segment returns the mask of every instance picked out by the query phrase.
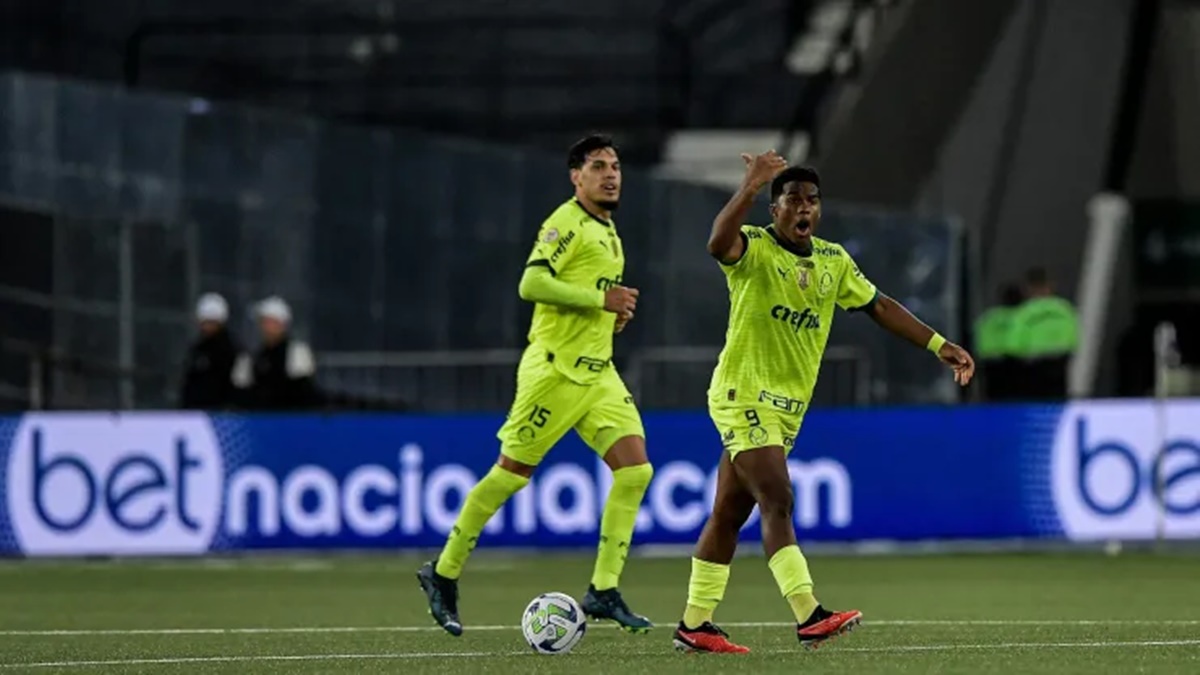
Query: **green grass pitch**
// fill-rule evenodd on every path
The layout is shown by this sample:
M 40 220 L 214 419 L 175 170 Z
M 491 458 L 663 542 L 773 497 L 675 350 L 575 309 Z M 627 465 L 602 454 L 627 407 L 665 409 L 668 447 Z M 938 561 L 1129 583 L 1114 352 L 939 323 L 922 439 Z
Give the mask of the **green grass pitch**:
M 465 636 L 456 639 L 435 629 L 413 575 L 421 559 L 411 555 L 178 561 L 0 561 L 0 673 L 621 673 L 1005 673 L 1200 673 L 1200 556 L 1139 553 L 1110 557 L 1092 553 L 931 556 L 809 556 L 819 598 L 832 607 L 861 609 L 865 615 L 861 629 L 809 653 L 799 648 L 789 614 L 761 557 L 738 558 L 718 620 L 739 641 L 753 648 L 747 656 L 684 655 L 672 651 L 670 636 L 685 599 L 689 561 L 685 558 L 630 558 L 622 588 L 633 608 L 658 622 L 649 635 L 627 635 L 606 624 L 592 624 L 580 645 L 570 655 L 538 656 L 526 647 L 515 624 L 528 600 L 540 592 L 559 590 L 580 598 L 590 577 L 591 555 L 506 556 L 481 552 L 473 560 L 462 583 Z

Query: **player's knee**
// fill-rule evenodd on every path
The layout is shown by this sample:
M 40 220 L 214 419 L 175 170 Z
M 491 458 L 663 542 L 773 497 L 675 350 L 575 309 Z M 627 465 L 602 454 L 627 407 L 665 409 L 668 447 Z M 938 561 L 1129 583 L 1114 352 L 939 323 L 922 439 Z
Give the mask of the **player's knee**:
M 598 433 L 594 442 L 597 447 L 609 447 L 603 454 L 603 461 L 614 471 L 646 464 L 649 460 L 646 451 L 644 439 L 641 435 L 629 434 L 615 430 L 608 430 Z
M 652 465 L 648 463 L 645 463 L 624 467 L 613 472 L 614 484 L 620 483 L 624 487 L 629 490 L 644 493 L 648 487 L 652 479 L 654 472 Z
M 791 489 L 778 488 L 765 491 L 759 504 L 762 519 L 770 519 L 791 520 L 794 510 L 794 499 Z
M 748 508 L 734 508 L 714 509 L 710 517 L 713 528 L 721 532 L 738 532 L 745 524 L 748 521 L 753 509 L 753 504 Z
M 536 468 L 536 466 L 523 463 L 501 454 L 496 464 L 502 469 L 508 472 L 527 479 L 531 478 Z

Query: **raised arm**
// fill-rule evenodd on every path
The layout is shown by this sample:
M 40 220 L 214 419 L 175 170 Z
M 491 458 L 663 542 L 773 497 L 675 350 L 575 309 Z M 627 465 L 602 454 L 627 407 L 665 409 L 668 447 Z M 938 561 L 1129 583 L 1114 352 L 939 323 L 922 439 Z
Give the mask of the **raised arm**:
M 724 264 L 732 264 L 740 260 L 745 250 L 745 243 L 741 235 L 741 229 L 759 191 L 773 180 L 787 165 L 786 160 L 772 150 L 756 156 L 745 154 L 741 155 L 746 167 L 746 174 L 740 187 L 714 219 L 707 246 L 708 253 Z
M 947 340 L 908 311 L 903 305 L 886 295 L 879 293 L 867 311 L 871 317 L 877 324 L 914 345 L 928 350 L 936 354 L 941 361 L 952 368 L 956 382 L 964 386 L 968 384 L 974 373 L 974 362 L 969 353 L 959 346 Z

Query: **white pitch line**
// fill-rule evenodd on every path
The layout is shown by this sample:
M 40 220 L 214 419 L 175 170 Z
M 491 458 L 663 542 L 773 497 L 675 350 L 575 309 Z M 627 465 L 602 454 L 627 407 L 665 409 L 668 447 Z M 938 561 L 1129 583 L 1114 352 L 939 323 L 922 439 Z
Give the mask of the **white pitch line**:
M 0 630 L 0 636 L 32 637 L 177 635 L 308 634 L 367 633 L 406 633 L 439 632 L 441 628 L 434 625 L 421 626 L 327 626 L 285 627 L 105 629 L 58 629 Z M 1052 620 L 934 620 L 912 619 L 877 620 L 863 619 L 863 625 L 868 627 L 945 626 L 1107 626 L 1139 625 L 1158 626 L 1200 626 L 1200 620 L 1174 619 Z M 737 628 L 774 628 L 795 626 L 794 622 L 722 622 L 721 626 Z M 470 625 L 465 626 L 465 632 L 478 632 L 520 630 L 518 625 Z
M 1176 640 L 1111 641 L 1097 642 L 1072 642 L 1030 643 L 1016 642 L 985 644 L 945 644 L 923 645 L 898 645 L 894 646 L 854 648 L 836 647 L 830 648 L 838 652 L 851 652 L 860 653 L 883 652 L 889 653 L 976 650 L 1020 649 L 1095 649 L 1125 647 L 1153 647 L 1200 646 L 1200 639 Z
M 900 619 L 872 621 L 864 619 L 863 624 L 895 626 L 1005 626 L 1052 626 L 1056 625 L 1069 626 L 1126 625 L 1200 625 L 1200 619 L 1099 619 L 1095 620 L 1083 619 L 972 619 L 957 620 L 951 619 Z M 779 622 L 768 624 L 745 623 L 728 625 L 756 626 L 777 625 L 793 625 L 789 623 Z
M 0 669 L 10 669 L 92 667 L 146 665 L 168 665 L 209 663 L 315 661 L 361 660 L 384 660 L 442 658 L 495 657 L 497 654 L 482 652 L 452 652 L 432 653 L 335 654 L 277 655 L 263 655 L 156 658 L 109 660 L 69 661 L 0 664 Z
M 0 664 L 0 669 L 77 668 L 115 666 L 196 664 L 205 663 L 271 662 L 422 659 L 429 658 L 476 658 L 504 656 L 534 656 L 531 651 L 497 653 L 479 652 L 439 652 L 417 653 L 267 655 L 158 658 L 20 663 Z M 1130 647 L 1159 647 L 1200 646 L 1200 639 L 1187 640 L 1163 640 L 1041 643 L 1033 642 L 1015 642 L 984 644 L 955 644 L 905 645 L 859 648 L 835 648 L 834 652 L 859 653 L 912 653 L 946 651 L 975 651 L 1013 649 L 1100 649 Z M 769 654 L 796 653 L 797 649 L 772 649 L 757 652 Z M 637 652 L 636 655 L 649 656 L 670 653 L 665 650 L 661 652 Z

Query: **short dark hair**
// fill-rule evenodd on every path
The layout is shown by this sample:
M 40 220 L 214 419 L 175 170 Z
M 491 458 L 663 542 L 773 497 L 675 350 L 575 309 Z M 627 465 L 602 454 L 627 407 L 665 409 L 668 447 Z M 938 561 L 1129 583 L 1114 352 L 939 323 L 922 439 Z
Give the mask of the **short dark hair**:
M 1040 267 L 1032 267 L 1027 270 L 1025 276 L 1025 280 L 1028 285 L 1035 286 L 1043 286 L 1049 283 L 1050 278 L 1046 268 Z
M 1000 303 L 1004 306 L 1015 306 L 1020 304 L 1024 297 L 1021 289 L 1018 285 L 1009 283 L 1003 286 L 1000 292 Z
M 820 178 L 818 173 L 815 168 L 809 167 L 798 166 L 787 168 L 782 172 L 772 181 L 770 194 L 772 203 L 776 200 L 783 191 L 786 184 L 792 182 L 808 182 L 813 183 L 820 191 Z
M 619 151 L 611 136 L 598 133 L 591 133 L 577 141 L 569 148 L 567 160 L 570 169 L 581 169 L 589 154 L 602 149 L 610 148 L 615 152 Z

